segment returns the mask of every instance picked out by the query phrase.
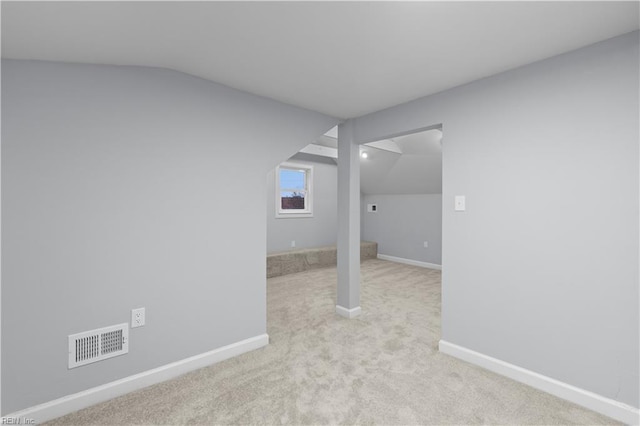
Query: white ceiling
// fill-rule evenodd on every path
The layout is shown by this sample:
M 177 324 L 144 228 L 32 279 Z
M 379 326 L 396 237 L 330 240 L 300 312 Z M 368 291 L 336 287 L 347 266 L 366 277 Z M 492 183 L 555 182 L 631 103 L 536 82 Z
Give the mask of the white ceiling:
M 2 2 L 2 57 L 9 58 L 163 67 L 185 72 L 253 93 L 341 118 L 350 118 L 391 106 L 638 29 L 639 2 L 43 2 Z

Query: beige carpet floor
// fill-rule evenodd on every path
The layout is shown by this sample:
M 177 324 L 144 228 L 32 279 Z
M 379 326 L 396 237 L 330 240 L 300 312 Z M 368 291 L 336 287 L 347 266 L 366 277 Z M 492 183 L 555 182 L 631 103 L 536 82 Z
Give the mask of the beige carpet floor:
M 437 346 L 440 335 L 440 272 L 378 260 L 367 260 L 362 265 L 362 316 L 350 320 L 335 315 L 336 269 L 332 267 L 268 279 L 268 329 L 270 344 L 266 347 L 180 377 L 83 410 L 50 422 L 58 425 L 129 424 L 394 424 L 617 424 L 613 420 L 529 387 L 438 352 Z

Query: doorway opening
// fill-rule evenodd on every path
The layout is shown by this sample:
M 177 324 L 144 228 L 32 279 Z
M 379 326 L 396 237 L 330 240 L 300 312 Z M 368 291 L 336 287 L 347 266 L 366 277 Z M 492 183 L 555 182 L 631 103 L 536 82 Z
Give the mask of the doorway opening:
M 442 126 L 437 125 L 387 137 L 360 145 L 360 218 L 361 260 L 374 258 L 433 269 L 441 269 L 442 259 Z M 267 279 L 313 269 L 335 267 L 337 259 L 337 215 L 338 211 L 337 164 L 337 128 L 334 128 L 283 162 L 267 175 Z
M 439 126 L 379 140 L 361 145 L 360 151 L 361 215 L 361 239 L 378 242 L 378 258 L 441 270 L 442 257 L 442 127 Z

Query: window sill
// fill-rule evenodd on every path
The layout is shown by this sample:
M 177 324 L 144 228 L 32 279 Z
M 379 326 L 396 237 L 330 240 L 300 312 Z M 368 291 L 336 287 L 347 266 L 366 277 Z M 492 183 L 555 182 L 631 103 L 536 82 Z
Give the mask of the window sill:
M 307 213 L 276 213 L 275 218 L 276 216 L 276 219 L 299 218 L 313 218 L 313 213 L 309 212 Z

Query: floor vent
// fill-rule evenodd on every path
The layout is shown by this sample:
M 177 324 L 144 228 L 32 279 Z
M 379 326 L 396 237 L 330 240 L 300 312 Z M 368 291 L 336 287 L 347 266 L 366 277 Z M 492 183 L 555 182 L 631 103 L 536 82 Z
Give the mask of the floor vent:
M 128 353 L 128 323 L 117 325 L 89 331 L 68 336 L 69 348 L 68 369 L 73 368 L 110 358 Z

